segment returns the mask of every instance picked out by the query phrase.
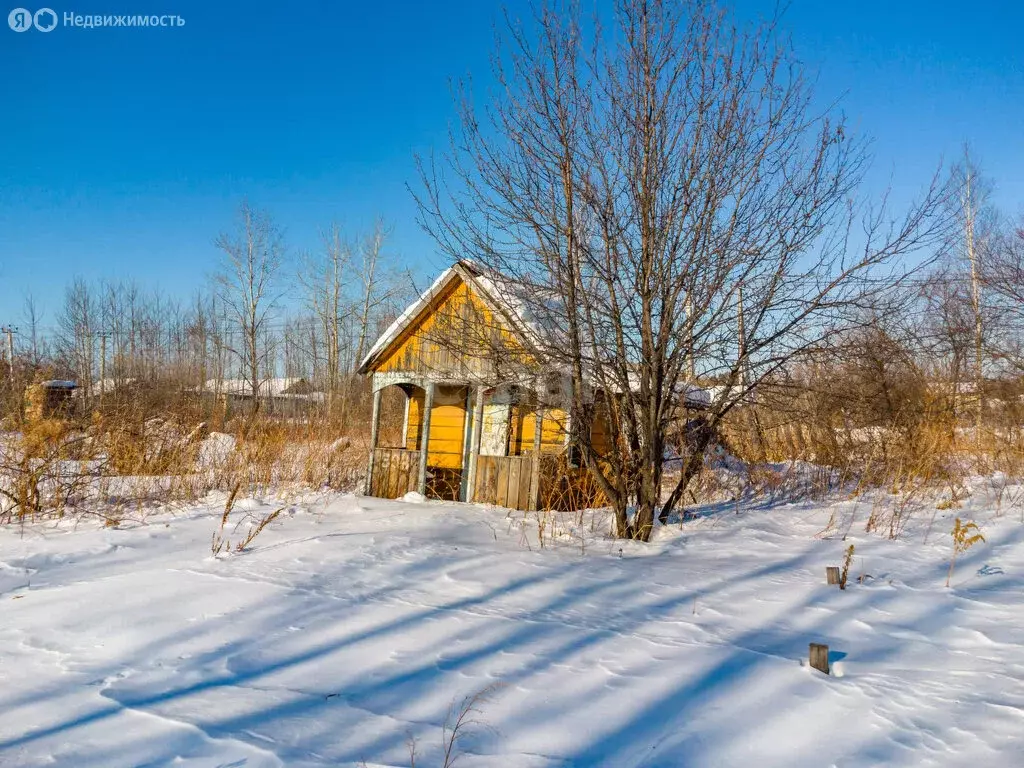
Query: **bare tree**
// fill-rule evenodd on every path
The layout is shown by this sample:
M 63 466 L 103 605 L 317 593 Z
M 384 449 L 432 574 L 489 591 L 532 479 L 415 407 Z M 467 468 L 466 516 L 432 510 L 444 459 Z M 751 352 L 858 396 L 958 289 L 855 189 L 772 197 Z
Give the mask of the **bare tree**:
M 864 144 L 850 136 L 841 116 L 815 113 L 801 66 L 776 34 L 775 22 L 739 30 L 727 13 L 701 1 L 620 0 L 612 13 L 612 30 L 583 23 L 576 4 L 538 9 L 530 27 L 510 20 L 506 44 L 496 61 L 499 92 L 480 115 L 468 93 L 460 100 L 460 127 L 444 164 L 420 162 L 425 191 L 419 198 L 422 224 L 453 257 L 476 259 L 533 319 L 536 374 L 566 376 L 571 430 L 580 458 L 615 509 L 617 535 L 648 540 L 658 507 L 666 519 L 697 471 L 720 420 L 799 356 L 858 320 L 855 311 L 879 299 L 899 276 L 898 259 L 940 235 L 938 182 L 934 177 L 921 202 L 893 222 L 883 203 L 873 208 L 854 201 L 865 163 Z M 691 433 L 681 477 L 662 505 L 662 467 L 667 434 L 678 427 L 694 378 L 717 385 L 709 408 Z M 599 452 L 588 438 L 595 411 L 610 414 L 612 450 Z
M 357 272 L 362 287 L 358 305 L 358 335 L 352 369 L 359 365 L 366 351 L 370 333 L 374 306 L 388 302 L 399 290 L 395 276 L 384 269 L 384 248 L 392 229 L 379 218 L 375 223 L 372 231 L 363 239 L 359 252 L 359 261 Z
M 40 332 L 39 324 L 42 311 L 32 293 L 26 293 L 23 299 L 23 309 L 22 313 L 27 329 L 27 339 L 29 347 L 30 362 L 33 368 L 39 368 L 42 356 Z
M 940 386 L 948 390 L 956 417 L 960 401 L 956 394 L 961 393 L 963 383 L 974 379 L 972 360 L 976 358 L 975 345 L 976 319 L 969 276 L 964 274 L 962 261 L 947 260 L 933 268 L 922 283 L 919 297 L 920 313 L 916 349 L 929 359 L 931 372 Z
M 89 285 L 82 278 L 76 277 L 65 291 L 64 305 L 58 319 L 61 332 L 60 339 L 61 354 L 69 361 L 68 367 L 75 371 L 86 397 L 90 396 L 94 365 L 94 335 L 96 331 L 97 314 L 96 303 Z
M 333 411 L 339 388 L 343 347 L 343 325 L 353 311 L 348 298 L 348 280 L 352 273 L 352 246 L 343 236 L 339 225 L 333 224 L 326 232 L 321 233 L 322 251 L 317 255 L 305 255 L 299 275 L 299 279 L 306 297 L 307 306 L 317 319 L 320 331 L 319 339 L 314 340 L 311 351 L 315 359 L 319 345 L 323 347 L 325 383 L 328 400 L 328 408 Z
M 989 343 L 993 346 L 992 353 L 996 360 L 1018 374 L 1024 373 L 1024 217 L 1017 224 L 1003 227 L 995 237 L 982 270 L 983 282 L 992 306 L 991 325 L 998 326 Z
M 265 342 L 269 323 L 278 305 L 281 294 L 277 282 L 285 255 L 285 250 L 281 234 L 267 214 L 253 209 L 244 201 L 240 207 L 238 227 L 235 233 L 220 235 L 214 243 L 223 253 L 221 270 L 215 277 L 219 302 L 240 335 L 237 343 L 227 347 L 239 360 L 243 374 L 252 396 L 254 410 L 259 406 L 261 375 L 266 368 L 272 351 Z

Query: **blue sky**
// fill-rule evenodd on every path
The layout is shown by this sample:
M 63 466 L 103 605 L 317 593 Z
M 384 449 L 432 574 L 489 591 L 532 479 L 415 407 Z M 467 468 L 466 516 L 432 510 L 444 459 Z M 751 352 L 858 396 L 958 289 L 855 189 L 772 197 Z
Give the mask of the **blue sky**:
M 50 325 L 69 277 L 128 277 L 186 299 L 206 280 L 217 260 L 212 240 L 229 226 L 242 197 L 275 216 L 293 250 L 316 247 L 318 230 L 335 220 L 353 230 L 366 228 L 379 213 L 395 226 L 391 248 L 424 279 L 444 263 L 431 240 L 418 229 L 407 183 L 417 184 L 413 153 L 445 149 L 452 110 L 449 79 L 471 73 L 480 88 L 489 81 L 488 60 L 501 5 L 483 2 L 247 3 L 106 0 L 66 6 L 51 2 L 57 14 L 179 14 L 186 25 L 167 29 L 68 29 L 18 34 L 0 25 L 0 68 L 6 82 L 0 106 L 0 323 L 20 321 L 22 295 L 31 290 L 46 311 L 43 325 Z M 798 55 L 817 72 L 819 96 L 838 99 L 854 128 L 874 138 L 869 189 L 880 189 L 891 180 L 899 199 L 924 185 L 939 161 L 957 154 L 966 140 L 996 184 L 997 202 L 1013 213 L 1024 211 L 1024 7 L 1015 1 L 962 3 L 793 0 L 784 18 Z M 769 12 L 774 3 L 746 0 L 734 6 L 741 19 Z

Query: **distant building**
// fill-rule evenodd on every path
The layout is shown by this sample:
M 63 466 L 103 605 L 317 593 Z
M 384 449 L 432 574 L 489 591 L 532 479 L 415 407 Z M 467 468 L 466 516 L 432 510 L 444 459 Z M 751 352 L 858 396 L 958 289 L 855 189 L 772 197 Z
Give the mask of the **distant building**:
M 285 416 L 303 414 L 325 402 L 325 394 L 317 390 L 307 379 L 300 377 L 282 377 L 263 380 L 259 383 L 259 397 L 261 408 L 266 413 Z M 241 407 L 250 408 L 253 399 L 250 381 L 243 379 L 210 379 L 205 382 L 202 389 L 203 394 L 215 397 L 230 411 Z
M 50 418 L 66 418 L 72 414 L 74 403 L 73 396 L 75 391 L 78 387 L 76 381 L 64 380 L 48 380 L 30 384 L 25 390 L 25 415 L 27 420 L 34 421 Z

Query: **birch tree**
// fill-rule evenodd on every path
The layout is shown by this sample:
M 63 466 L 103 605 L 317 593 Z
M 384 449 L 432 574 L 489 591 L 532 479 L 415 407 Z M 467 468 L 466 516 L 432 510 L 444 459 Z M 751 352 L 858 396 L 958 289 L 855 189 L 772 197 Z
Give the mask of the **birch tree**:
M 343 326 L 353 312 L 349 296 L 349 281 L 353 277 L 352 246 L 343 235 L 339 224 L 332 224 L 321 236 L 322 248 L 318 255 L 307 254 L 303 260 L 299 275 L 299 280 L 306 298 L 307 306 L 317 319 L 320 332 L 311 342 L 311 353 L 316 359 L 319 346 L 323 348 L 324 365 L 323 369 L 328 401 L 328 409 L 333 412 L 336 397 L 339 392 L 343 347 Z
M 222 253 L 221 269 L 215 276 L 218 300 L 238 333 L 234 343 L 227 345 L 230 352 L 238 359 L 256 410 L 259 406 L 261 376 L 271 359 L 273 349 L 265 342 L 268 330 L 282 294 L 278 284 L 279 275 L 285 256 L 285 250 L 281 234 L 267 213 L 252 209 L 247 201 L 240 206 L 236 232 L 221 234 L 214 243 Z
M 28 349 L 31 364 L 34 369 L 39 368 L 42 357 L 41 339 L 39 329 L 42 311 L 34 295 L 29 292 L 24 295 L 23 300 L 22 316 L 26 325 Z
M 387 304 L 400 290 L 396 277 L 384 268 L 384 249 L 391 230 L 382 219 L 377 219 L 371 232 L 363 238 L 359 251 L 358 278 L 361 285 L 361 291 L 358 301 L 358 335 L 352 368 L 357 367 L 365 355 L 372 330 L 373 310 L 379 303 Z
M 63 307 L 58 317 L 60 332 L 59 342 L 61 355 L 70 362 L 69 367 L 76 372 L 82 391 L 88 399 L 91 394 L 94 365 L 93 341 L 97 326 L 97 309 L 95 299 L 88 283 L 80 277 L 75 277 L 65 291 Z

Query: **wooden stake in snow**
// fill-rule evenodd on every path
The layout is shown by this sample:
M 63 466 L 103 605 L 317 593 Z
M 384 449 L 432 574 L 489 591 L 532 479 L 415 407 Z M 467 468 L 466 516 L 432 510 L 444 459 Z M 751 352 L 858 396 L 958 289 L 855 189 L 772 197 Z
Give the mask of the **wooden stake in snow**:
M 826 579 L 828 585 L 840 585 L 840 568 L 837 566 L 828 566 L 826 569 Z
M 830 674 L 829 661 L 829 650 L 827 645 L 815 643 L 810 643 L 809 650 L 809 662 L 811 667 L 820 671 L 828 675 Z

